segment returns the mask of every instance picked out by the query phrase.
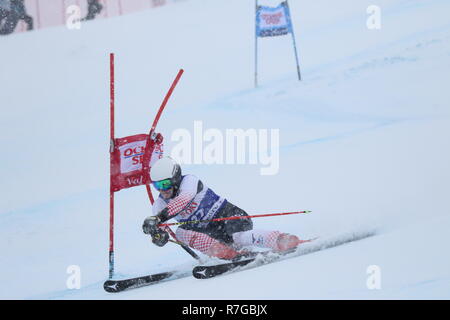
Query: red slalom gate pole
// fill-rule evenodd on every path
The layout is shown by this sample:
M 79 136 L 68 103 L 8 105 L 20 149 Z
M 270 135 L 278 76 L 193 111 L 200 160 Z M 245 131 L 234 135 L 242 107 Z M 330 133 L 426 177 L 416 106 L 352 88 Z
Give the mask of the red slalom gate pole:
M 162 113 L 164 110 L 166 105 L 174 90 L 182 75 L 184 71 L 183 69 L 180 69 L 172 84 L 167 93 L 159 109 L 151 127 L 147 140 L 147 146 L 144 153 L 143 160 L 143 172 L 149 172 L 150 155 L 150 145 L 151 141 L 150 140 L 155 131 L 155 129 L 158 123 Z M 151 191 L 150 185 L 146 183 L 146 189 L 152 206 L 154 201 Z
M 114 193 L 112 189 L 111 173 L 113 161 L 114 143 L 114 115 L 115 97 L 114 74 L 114 53 L 110 53 L 110 219 L 109 242 L 109 278 L 111 279 L 114 274 Z
M 151 130 L 150 128 L 150 133 L 152 133 L 155 129 L 161 115 L 173 91 L 182 75 L 184 71 L 183 69 L 180 69 L 170 88 L 167 93 L 160 107 L 152 125 Z
M 201 220 L 191 221 L 181 222 L 162 224 L 157 225 L 161 227 L 166 227 L 176 225 L 180 225 L 193 223 L 210 222 L 228 220 L 244 219 L 253 218 L 263 217 L 276 216 L 284 215 L 299 214 L 304 214 L 312 212 L 313 211 L 304 210 L 306 211 L 288 212 L 282 213 L 264 214 L 245 216 L 235 216 L 222 218 L 218 218 L 209 220 Z

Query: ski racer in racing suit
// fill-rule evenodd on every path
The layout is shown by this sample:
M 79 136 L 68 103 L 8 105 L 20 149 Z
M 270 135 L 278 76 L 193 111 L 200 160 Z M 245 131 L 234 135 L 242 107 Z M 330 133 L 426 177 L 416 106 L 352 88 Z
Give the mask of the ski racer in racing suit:
M 266 248 L 276 251 L 284 251 L 297 247 L 302 241 L 296 236 L 277 231 L 253 230 L 253 223 L 250 218 L 216 221 L 209 221 L 213 219 L 237 216 L 249 216 L 246 212 L 233 204 L 226 199 L 218 195 L 198 178 L 190 174 L 182 175 L 180 166 L 171 157 L 165 157 L 158 160 L 150 170 L 150 176 L 154 186 L 160 193 L 153 206 L 153 216 L 147 217 L 143 224 L 143 232 L 152 236 L 152 242 L 159 246 L 163 246 L 169 241 L 169 235 L 165 229 L 157 226 L 173 218 L 179 222 L 185 223 L 179 226 L 175 234 L 178 241 L 209 256 L 229 260 L 236 258 L 241 254 L 240 250 L 244 247 L 251 246 Z

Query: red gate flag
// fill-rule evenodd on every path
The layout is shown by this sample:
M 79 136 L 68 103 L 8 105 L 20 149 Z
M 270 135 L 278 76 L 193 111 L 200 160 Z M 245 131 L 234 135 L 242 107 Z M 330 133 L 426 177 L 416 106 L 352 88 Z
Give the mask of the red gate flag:
M 149 184 L 150 183 L 149 172 L 144 172 L 143 167 L 144 157 L 148 136 L 147 134 L 138 134 L 136 135 L 114 139 L 114 143 L 111 161 L 111 191 L 116 192 L 126 188 Z M 148 167 L 152 166 L 156 160 L 160 159 L 163 155 L 163 138 L 161 134 L 156 134 L 153 138 L 149 139 L 150 143 L 150 162 Z

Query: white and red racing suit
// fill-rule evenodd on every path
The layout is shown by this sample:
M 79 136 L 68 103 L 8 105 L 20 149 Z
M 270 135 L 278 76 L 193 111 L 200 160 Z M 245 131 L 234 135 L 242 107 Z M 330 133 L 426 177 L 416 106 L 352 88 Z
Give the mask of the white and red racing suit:
M 153 208 L 153 214 L 156 215 L 166 208 L 168 220 L 173 218 L 179 222 L 189 222 L 180 226 L 176 231 L 176 235 L 177 239 L 192 248 L 209 255 L 211 248 L 216 247 L 220 243 L 231 245 L 237 249 L 248 246 L 255 246 L 273 249 L 277 249 L 277 238 L 281 233 L 277 231 L 253 230 L 253 224 L 250 218 L 216 221 L 210 221 L 211 219 L 235 216 L 249 216 L 246 212 L 215 193 L 215 192 L 194 175 L 184 175 L 174 197 L 166 200 L 160 195 L 155 201 Z

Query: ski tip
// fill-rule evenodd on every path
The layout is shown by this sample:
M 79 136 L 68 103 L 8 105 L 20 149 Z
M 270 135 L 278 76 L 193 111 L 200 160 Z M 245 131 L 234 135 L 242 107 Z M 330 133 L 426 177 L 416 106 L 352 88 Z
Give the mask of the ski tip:
M 118 283 L 114 281 L 108 280 L 104 282 L 103 287 L 106 292 L 115 293 L 120 291 L 118 287 Z
M 316 240 L 317 239 L 319 238 L 317 237 L 309 239 L 302 240 L 301 238 L 298 243 L 298 245 L 305 243 L 308 243 Z
M 211 276 L 207 274 L 207 268 L 201 266 L 197 266 L 192 270 L 192 274 L 194 278 L 199 279 L 206 279 L 210 277 Z

